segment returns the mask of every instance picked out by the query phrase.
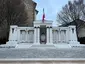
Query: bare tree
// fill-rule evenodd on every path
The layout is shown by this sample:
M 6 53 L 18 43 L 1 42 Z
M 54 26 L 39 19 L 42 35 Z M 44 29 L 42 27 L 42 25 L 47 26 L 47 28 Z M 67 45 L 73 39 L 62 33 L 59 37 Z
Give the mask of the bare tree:
M 9 24 L 14 25 L 21 25 L 25 24 L 25 22 L 27 19 L 27 14 L 25 10 L 25 6 L 23 2 L 21 1 L 23 0 L 8 0 L 7 3 L 7 8 L 8 8 L 7 12 L 8 10 L 7 15 L 7 19 Z
M 73 2 L 69 1 L 68 0 L 68 4 L 67 4 L 62 8 L 62 12 L 61 10 L 59 14 L 58 12 L 57 19 L 57 21 L 62 24 L 67 24 L 73 21 L 74 21 L 76 27 L 77 39 L 78 37 L 78 31 L 81 25 L 82 24 L 78 24 L 76 20 L 81 19 L 81 20 L 85 20 L 85 3 L 84 5 L 83 0 L 77 0 L 79 1 L 74 0 Z
M 5 43 L 7 39 L 8 40 L 9 33 L 10 25 L 16 25 L 20 26 L 26 24 L 26 22 L 25 22 L 27 19 L 27 14 L 25 10 L 25 6 L 23 2 L 21 1 L 23 0 L 0 0 L 0 41 L 2 45 L 1 39 L 2 40 L 3 40 Z
M 82 11 L 85 12 L 84 10 L 85 8 L 85 4 L 84 6 L 83 0 L 77 0 L 79 1 L 74 0 L 73 4 L 71 1 L 68 1 L 68 5 L 67 3 L 62 9 L 63 10 L 59 12 L 61 13 L 58 13 L 57 17 L 57 21 L 62 24 L 65 24 L 73 21 L 77 19 L 83 19 L 84 21 L 85 18 L 82 17 L 84 16 L 82 12 Z

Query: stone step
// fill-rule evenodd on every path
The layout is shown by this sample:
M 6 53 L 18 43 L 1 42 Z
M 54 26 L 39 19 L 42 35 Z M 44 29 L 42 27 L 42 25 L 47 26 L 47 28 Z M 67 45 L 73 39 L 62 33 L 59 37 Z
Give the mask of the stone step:
M 38 45 L 33 45 L 29 48 L 57 48 L 53 45 L 51 45 L 42 44 Z

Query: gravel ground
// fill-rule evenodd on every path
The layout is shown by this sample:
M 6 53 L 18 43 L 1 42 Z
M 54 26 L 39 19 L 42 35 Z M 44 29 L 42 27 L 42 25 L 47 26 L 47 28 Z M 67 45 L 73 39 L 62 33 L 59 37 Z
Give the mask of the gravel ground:
M 43 49 L 45 48 L 41 49 L 37 49 L 35 48 L 33 49 L 0 49 L 0 58 L 85 58 L 85 48 L 79 48 L 65 49 Z

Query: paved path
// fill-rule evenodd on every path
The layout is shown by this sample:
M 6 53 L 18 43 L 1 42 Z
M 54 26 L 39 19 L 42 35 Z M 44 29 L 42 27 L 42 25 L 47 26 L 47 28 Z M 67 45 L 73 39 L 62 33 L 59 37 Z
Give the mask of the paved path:
M 0 49 L 0 58 L 85 58 L 85 48 L 77 48 L 73 49 L 75 48 L 71 49 L 43 49 L 45 48 L 41 49 L 37 49 L 35 48 L 33 49 Z

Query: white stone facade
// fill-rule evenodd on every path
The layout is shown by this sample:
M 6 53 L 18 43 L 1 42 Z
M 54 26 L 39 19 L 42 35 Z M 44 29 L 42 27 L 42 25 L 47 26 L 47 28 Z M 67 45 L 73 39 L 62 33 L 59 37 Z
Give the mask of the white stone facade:
M 34 21 L 34 26 L 32 27 L 19 27 L 15 25 L 10 26 L 10 29 L 9 40 L 6 45 L 12 45 L 13 46 L 14 45 L 16 47 L 20 47 L 18 46 L 22 47 L 26 44 L 25 48 L 26 46 L 29 47 L 32 45 L 43 45 L 42 44 L 47 45 L 54 45 L 58 47 L 62 47 L 63 44 L 63 47 L 67 47 L 65 46 L 70 47 L 66 45 L 74 46 L 78 45 L 79 47 L 80 44 L 77 40 L 76 30 L 75 26 L 63 27 L 53 27 L 52 25 L 52 21 L 45 21 L 44 23 L 41 21 Z M 41 43 L 42 39 L 41 40 L 42 35 L 41 32 L 45 33 L 43 38 L 45 39 L 44 43 L 41 44 Z M 45 27 L 44 32 L 41 28 L 41 26 Z M 45 31 L 46 29 L 46 33 Z M 61 46 L 58 46 L 59 45 Z

